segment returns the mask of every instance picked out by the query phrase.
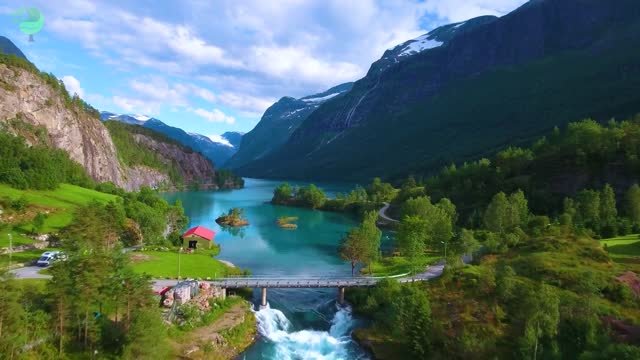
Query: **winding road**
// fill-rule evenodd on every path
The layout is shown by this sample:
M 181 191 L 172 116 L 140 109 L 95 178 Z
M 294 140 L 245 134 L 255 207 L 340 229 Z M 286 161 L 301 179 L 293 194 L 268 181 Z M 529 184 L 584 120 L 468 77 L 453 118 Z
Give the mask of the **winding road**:
M 386 215 L 386 212 L 390 206 L 390 204 L 388 203 L 384 203 L 384 205 L 379 211 L 379 217 L 386 221 L 394 223 L 398 222 L 398 220 L 394 219 L 391 218 Z

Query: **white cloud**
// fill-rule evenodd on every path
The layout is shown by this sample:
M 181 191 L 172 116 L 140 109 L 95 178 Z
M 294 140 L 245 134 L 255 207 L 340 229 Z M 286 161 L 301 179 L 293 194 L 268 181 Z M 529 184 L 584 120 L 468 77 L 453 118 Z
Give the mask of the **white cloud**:
M 84 98 L 84 91 L 81 86 L 79 80 L 73 76 L 69 75 L 65 75 L 67 76 L 63 76 L 61 80 L 62 80 L 66 88 L 70 95 L 76 94 L 82 98 L 83 96 Z
M 222 144 L 226 146 L 233 147 L 233 145 L 225 138 L 224 138 L 220 135 L 204 135 L 207 136 L 211 141 Z
M 229 109 L 239 116 L 258 116 L 279 97 L 287 95 L 297 97 L 316 93 L 343 82 L 356 80 L 365 74 L 371 63 L 379 58 L 386 49 L 423 34 L 443 23 L 459 21 L 485 14 L 502 15 L 522 4 L 526 0 L 361 0 L 348 2 L 343 0 L 281 0 L 276 4 L 261 0 L 219 0 L 215 2 L 188 0 L 181 3 L 159 2 L 152 7 L 144 8 L 137 2 L 98 0 L 68 0 L 64 6 L 46 0 L 33 0 L 46 16 L 46 30 L 52 36 L 74 42 L 85 48 L 90 55 L 107 64 L 121 83 L 128 83 L 129 89 L 118 89 L 115 94 L 102 94 L 123 110 L 150 113 L 163 108 L 192 111 L 189 107 L 199 108 L 200 114 L 208 120 L 227 123 L 236 120 L 217 109 L 209 111 L 207 106 L 191 104 L 197 99 Z
M 234 124 L 235 122 L 235 118 L 227 115 L 223 112 L 218 109 L 213 109 L 211 112 L 201 108 L 197 109 L 193 110 L 194 113 L 200 116 L 210 122 Z
M 307 49 L 300 47 L 279 47 L 255 47 L 250 50 L 253 54 L 251 57 L 252 67 L 273 77 L 278 78 L 288 78 L 299 79 L 314 85 L 330 86 L 336 84 L 356 79 L 358 77 L 363 75 L 363 68 L 355 64 L 341 61 L 330 62 L 324 61 L 315 56 Z
M 113 104 L 125 112 L 130 113 L 135 113 L 156 114 L 159 110 L 158 104 L 149 102 L 134 98 L 116 95 L 112 97 Z
M 277 100 L 273 98 L 264 98 L 245 95 L 229 92 L 225 92 L 218 95 L 218 101 L 222 104 L 237 109 L 241 110 L 247 113 L 259 113 L 260 115 Z
M 453 22 L 463 21 L 475 17 L 483 15 L 489 15 L 502 16 L 518 7 L 526 2 L 526 0 L 449 0 L 445 1 L 439 0 L 426 0 L 425 7 L 428 12 L 436 14 L 440 18 Z
M 201 98 L 207 101 L 212 102 L 216 101 L 216 96 L 210 91 L 204 88 L 198 87 L 194 85 L 193 84 L 191 89 L 193 92 L 195 94 Z

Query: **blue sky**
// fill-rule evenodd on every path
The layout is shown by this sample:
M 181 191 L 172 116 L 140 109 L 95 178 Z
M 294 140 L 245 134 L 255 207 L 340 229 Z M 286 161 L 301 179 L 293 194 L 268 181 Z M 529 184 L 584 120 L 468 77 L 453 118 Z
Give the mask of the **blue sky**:
M 427 32 L 440 25 L 486 14 L 502 15 L 520 6 L 526 0 L 317 0 L 231 0 L 207 1 L 199 0 L 167 1 L 149 0 L 127 1 L 50 0 L 10 1 L 0 3 L 0 34 L 8 37 L 42 70 L 53 73 L 64 81 L 71 93 L 75 92 L 98 109 L 119 113 L 146 114 L 188 131 L 214 136 L 229 130 L 247 132 L 255 126 L 266 108 L 282 96 L 299 97 L 315 93 L 344 82 L 356 80 L 364 75 L 372 62 L 378 59 L 386 49 Z M 10 16 L 14 10 L 27 6 L 39 8 L 45 19 L 43 30 L 34 36 L 36 42 L 28 42 Z

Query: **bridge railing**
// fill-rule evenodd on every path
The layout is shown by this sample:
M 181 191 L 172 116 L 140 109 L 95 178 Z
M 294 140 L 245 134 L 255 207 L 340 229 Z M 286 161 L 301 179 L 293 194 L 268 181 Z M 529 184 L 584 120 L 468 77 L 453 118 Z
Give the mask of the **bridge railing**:
M 246 276 L 242 275 L 222 277 L 213 279 L 212 281 L 239 280 L 290 280 L 294 281 L 299 280 L 308 280 L 312 281 L 319 280 L 368 280 L 379 280 L 387 278 L 396 278 L 409 276 L 411 273 L 403 273 L 394 275 L 373 277 L 374 276 L 352 276 L 352 277 L 340 275 L 313 275 L 309 276 L 305 275 L 295 275 L 291 276 L 285 275 L 248 275 Z

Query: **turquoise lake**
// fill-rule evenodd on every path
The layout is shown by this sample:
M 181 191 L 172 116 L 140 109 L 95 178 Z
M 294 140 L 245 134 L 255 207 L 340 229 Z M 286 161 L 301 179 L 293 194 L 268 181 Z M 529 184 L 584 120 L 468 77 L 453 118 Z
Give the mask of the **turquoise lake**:
M 211 228 L 216 232 L 215 241 L 221 245 L 220 259 L 229 261 L 243 269 L 248 268 L 253 275 L 329 276 L 333 275 L 350 276 L 352 268 L 338 257 L 337 251 L 340 240 L 350 227 L 357 226 L 357 218 L 350 215 L 271 205 L 270 201 L 275 187 L 282 181 L 246 179 L 245 189 L 229 191 L 194 191 L 170 193 L 163 195 L 168 202 L 180 199 L 190 220 L 190 226 L 201 225 Z M 355 359 L 366 358 L 366 354 L 350 339 L 350 331 L 361 322 L 353 318 L 348 307 L 340 307 L 335 303 L 336 289 L 269 289 L 268 298 L 270 308 L 256 312 L 260 336 L 254 345 L 238 358 L 243 359 Z M 241 229 L 230 230 L 222 228 L 215 223 L 215 218 L 234 207 L 243 208 L 250 225 Z M 353 184 L 317 184 L 329 197 L 338 192 L 347 192 L 354 188 Z M 276 223 L 276 219 L 283 216 L 299 217 L 297 230 L 282 230 Z M 254 290 L 254 303 L 258 304 L 258 293 Z M 306 185 L 298 182 L 289 182 L 293 185 Z

